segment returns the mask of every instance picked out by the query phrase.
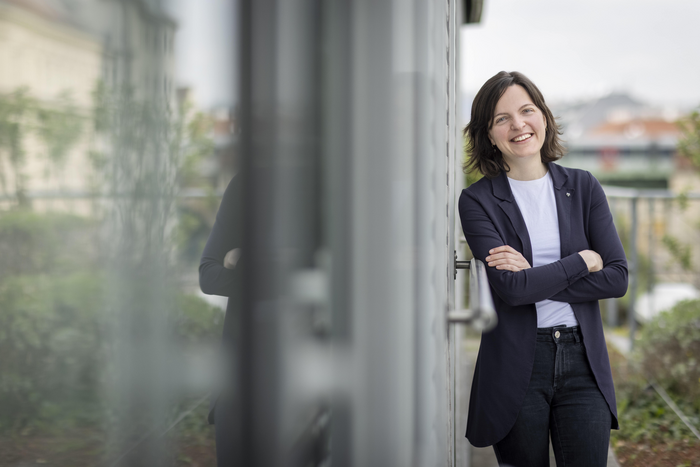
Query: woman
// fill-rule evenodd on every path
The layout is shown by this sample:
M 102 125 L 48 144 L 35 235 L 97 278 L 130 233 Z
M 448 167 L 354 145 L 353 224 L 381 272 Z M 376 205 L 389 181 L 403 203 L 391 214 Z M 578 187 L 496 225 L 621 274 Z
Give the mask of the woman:
M 202 254 L 199 270 L 200 289 L 206 294 L 210 294 L 229 297 L 224 323 L 223 336 L 223 353 L 225 359 L 235 354 L 235 322 L 240 301 L 235 298 L 240 296 L 240 267 L 236 267 L 240 256 L 241 236 L 241 185 L 240 176 L 236 175 L 230 182 L 224 194 L 211 232 Z M 222 388 L 218 388 L 211 397 L 208 421 L 215 424 L 215 431 L 217 458 L 217 464 L 221 466 L 237 465 L 238 461 L 234 444 L 238 415 L 233 399 L 226 390 L 226 379 L 230 379 L 230 375 L 222 375 Z M 229 359 L 223 361 L 230 363 Z
M 469 158 L 465 170 L 478 170 L 485 176 L 461 193 L 459 207 L 463 230 L 474 257 L 485 262 L 499 322 L 493 331 L 483 334 L 472 385 L 466 438 L 477 447 L 492 445 L 500 464 L 515 466 L 548 466 L 549 437 L 559 466 L 606 466 L 610 429 L 618 427 L 614 390 L 597 300 L 625 295 L 627 287 L 626 259 L 601 186 L 589 172 L 559 166 L 553 162 L 564 155 L 559 128 L 536 85 L 519 72 L 500 72 L 484 84 L 474 99 L 470 122 L 465 129 Z

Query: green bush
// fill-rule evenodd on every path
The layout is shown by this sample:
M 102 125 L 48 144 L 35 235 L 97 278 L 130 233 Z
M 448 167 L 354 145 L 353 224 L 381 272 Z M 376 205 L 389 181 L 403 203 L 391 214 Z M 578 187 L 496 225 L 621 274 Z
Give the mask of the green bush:
M 54 426 L 59 420 L 63 426 L 97 422 L 101 414 L 105 365 L 110 339 L 110 326 L 104 315 L 104 275 L 83 272 L 66 275 L 36 275 L 5 278 L 0 284 L 0 353 L 3 362 L 0 374 L 0 429 L 17 429 Z M 174 291 L 176 307 L 172 310 L 173 336 L 183 353 L 191 344 L 208 344 L 214 347 L 220 337 L 223 313 L 198 297 Z
M 0 406 L 0 431 L 21 431 L 50 428 L 57 429 L 86 425 L 96 426 L 109 417 L 105 417 L 105 386 L 109 380 L 110 345 L 114 342 L 113 314 L 108 311 L 113 284 L 106 273 L 109 265 L 99 266 L 93 222 L 73 215 L 32 213 L 27 211 L 2 213 L 0 217 Z M 200 298 L 182 293 L 173 285 L 153 293 L 167 298 L 167 332 L 181 354 L 200 344 L 215 347 L 220 339 L 223 313 Z M 149 307 L 135 291 L 129 304 L 139 309 Z M 142 283 L 145 288 L 153 287 L 147 277 Z
M 60 418 L 68 422 L 78 421 L 91 414 L 97 399 L 102 349 L 101 344 L 101 329 L 97 311 L 101 300 L 101 282 L 98 275 L 84 273 L 77 273 L 69 275 L 33 275 L 6 277 L 0 284 L 0 352 L 4 366 L 0 374 L 0 428 L 22 428 L 29 425 L 39 425 Z M 70 418 L 63 409 L 82 407 L 82 410 L 70 410 Z
M 681 420 L 649 384 L 638 360 L 636 359 L 629 360 L 613 347 L 608 347 L 616 390 L 620 431 L 612 431 L 612 439 L 614 447 L 620 441 L 645 444 L 654 446 L 663 445 L 672 446 L 682 441 L 692 443 L 694 436 Z M 692 401 L 673 396 L 676 403 L 693 424 L 697 425 L 700 420 L 698 412 L 694 410 Z
M 94 222 L 75 215 L 50 213 L 41 214 L 23 210 L 4 212 L 0 215 L 0 281 L 9 276 L 56 273 L 89 269 L 94 265 L 96 256 L 91 239 L 94 233 Z
M 672 446 L 681 441 L 694 442 L 694 436 L 676 414 L 656 392 L 649 383 L 654 380 L 667 391 L 676 404 L 696 427 L 700 422 L 700 376 L 697 362 L 700 358 L 700 300 L 681 302 L 672 309 L 662 313 L 642 328 L 635 352 L 627 358 L 613 348 L 609 348 L 610 359 L 617 393 L 619 419 L 621 430 L 613 433 L 613 441 L 625 440 L 635 443 L 666 444 Z
M 646 376 L 659 382 L 670 392 L 686 400 L 694 402 L 696 410 L 700 410 L 700 300 L 688 300 L 680 303 L 670 310 L 662 313 L 642 329 L 639 343 L 641 368 Z
M 652 388 L 639 386 L 634 392 L 625 394 L 618 402 L 618 412 L 621 431 L 613 433 L 614 439 L 622 439 L 634 442 L 652 442 L 657 443 L 674 442 L 685 440 L 693 441 L 693 435 L 687 427 L 675 413 L 659 396 Z M 691 402 L 676 399 L 676 403 L 696 427 L 699 419 L 693 411 Z
M 178 294 L 176 298 L 176 334 L 179 340 L 184 344 L 197 344 L 217 342 L 220 340 L 222 330 L 224 314 L 222 310 L 208 303 L 198 296 L 186 294 Z

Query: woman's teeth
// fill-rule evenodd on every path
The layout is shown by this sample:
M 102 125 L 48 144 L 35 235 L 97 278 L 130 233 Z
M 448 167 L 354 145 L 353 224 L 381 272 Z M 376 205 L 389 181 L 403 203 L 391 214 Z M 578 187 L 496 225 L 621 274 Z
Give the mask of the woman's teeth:
M 519 142 L 528 139 L 533 135 L 531 134 L 526 134 L 517 137 L 512 140 L 515 142 Z

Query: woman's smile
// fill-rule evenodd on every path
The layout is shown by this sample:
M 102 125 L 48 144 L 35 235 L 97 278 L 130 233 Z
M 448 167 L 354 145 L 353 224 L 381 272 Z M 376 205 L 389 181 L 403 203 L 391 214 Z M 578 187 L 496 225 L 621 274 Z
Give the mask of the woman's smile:
M 531 133 L 525 133 L 527 134 L 520 135 L 512 139 L 511 141 L 516 142 L 516 143 L 525 141 L 531 138 L 533 134 Z

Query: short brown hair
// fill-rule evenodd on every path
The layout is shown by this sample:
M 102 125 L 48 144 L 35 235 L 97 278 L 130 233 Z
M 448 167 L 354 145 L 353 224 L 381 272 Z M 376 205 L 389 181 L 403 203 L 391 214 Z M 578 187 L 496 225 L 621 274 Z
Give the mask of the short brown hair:
M 506 172 L 510 170 L 500 151 L 491 144 L 488 133 L 492 126 L 495 107 L 507 88 L 514 85 L 518 85 L 525 89 L 536 107 L 544 114 L 546 121 L 545 140 L 540 153 L 543 164 L 560 159 L 566 152 L 560 137 L 562 132 L 551 111 L 547 106 L 541 93 L 534 83 L 521 73 L 501 71 L 486 82 L 478 92 L 473 102 L 471 112 L 471 120 L 465 128 L 463 134 L 467 138 L 466 149 L 468 158 L 463 167 L 465 172 L 471 172 L 477 169 L 488 178 L 494 178 L 502 172 Z

